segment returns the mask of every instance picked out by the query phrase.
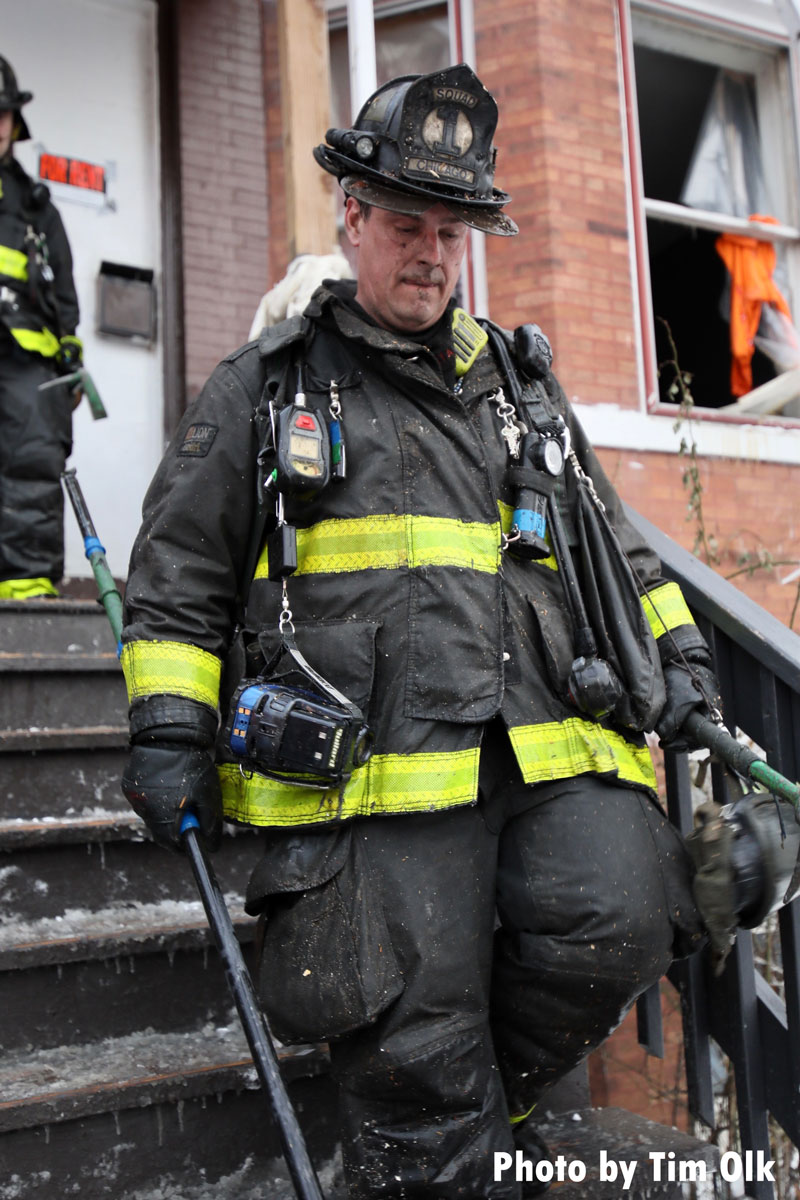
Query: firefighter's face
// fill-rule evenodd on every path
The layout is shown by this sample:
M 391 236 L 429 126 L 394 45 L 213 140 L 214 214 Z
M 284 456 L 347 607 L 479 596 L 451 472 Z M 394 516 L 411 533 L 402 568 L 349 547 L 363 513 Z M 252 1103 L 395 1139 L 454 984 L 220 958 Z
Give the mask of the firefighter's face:
M 354 198 L 348 197 L 345 212 L 345 228 L 350 242 L 358 251 L 358 280 L 356 300 L 381 327 L 394 331 L 416 333 L 430 328 L 443 314 L 457 282 L 466 245 L 467 227 L 439 202 L 420 215 L 412 216 L 374 207 L 365 216 Z
M 0 110 L 0 159 L 8 152 L 12 140 L 14 125 L 14 113 L 10 110 Z

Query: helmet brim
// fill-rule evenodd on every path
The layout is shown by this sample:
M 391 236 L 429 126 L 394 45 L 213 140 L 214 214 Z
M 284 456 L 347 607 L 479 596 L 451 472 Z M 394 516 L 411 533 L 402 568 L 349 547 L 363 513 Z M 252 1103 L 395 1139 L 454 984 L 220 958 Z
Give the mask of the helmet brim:
M 30 130 L 21 111 L 17 110 L 14 115 L 15 121 L 15 129 L 16 131 L 14 139 L 15 144 L 22 141 L 30 140 L 31 136 Z
M 372 179 L 354 175 L 345 175 L 340 180 L 341 187 L 348 196 L 386 210 L 411 215 L 420 215 L 438 203 L 442 204 L 455 216 L 465 224 L 482 232 L 502 236 L 514 236 L 519 232 L 517 224 L 498 207 L 472 204 L 454 200 L 444 195 L 425 194 L 420 191 L 411 192 L 387 186 Z

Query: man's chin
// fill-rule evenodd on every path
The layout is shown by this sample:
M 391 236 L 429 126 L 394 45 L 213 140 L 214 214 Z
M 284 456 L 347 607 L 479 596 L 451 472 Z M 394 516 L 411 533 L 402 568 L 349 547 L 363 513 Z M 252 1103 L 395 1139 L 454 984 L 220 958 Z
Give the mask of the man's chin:
M 430 304 L 421 304 L 393 314 L 397 324 L 393 326 L 397 331 L 416 334 L 424 332 L 437 323 L 445 310 L 446 306 L 441 304 L 437 295 L 436 302 L 432 300 Z

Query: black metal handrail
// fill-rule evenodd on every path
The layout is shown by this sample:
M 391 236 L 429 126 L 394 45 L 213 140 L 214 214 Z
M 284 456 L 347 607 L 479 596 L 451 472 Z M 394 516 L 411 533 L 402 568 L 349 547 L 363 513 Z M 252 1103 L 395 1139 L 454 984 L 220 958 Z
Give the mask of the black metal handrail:
M 800 901 L 794 901 L 778 913 L 783 996 L 764 978 L 753 957 L 753 933 L 741 929 L 721 976 L 714 976 L 707 950 L 673 966 L 669 976 L 681 995 L 689 1111 L 712 1128 L 715 1124 L 711 1038 L 729 1058 L 734 1072 L 741 1148 L 770 1155 L 768 1117 L 770 1113 L 795 1145 L 800 1145 Z M 725 719 L 732 731 L 740 730 L 756 743 L 771 765 L 791 780 L 800 778 L 800 637 L 630 508 L 629 517 L 661 557 L 665 575 L 679 583 L 697 621 L 712 648 L 721 687 Z M 664 756 L 669 817 L 686 833 L 693 821 L 688 755 L 667 751 Z M 655 988 L 638 1003 L 640 1041 L 655 1054 L 663 1045 L 659 995 Z M 774 1200 L 771 1182 L 754 1179 L 747 1192 L 758 1200 Z M 714 798 L 725 803 L 725 776 L 720 767 L 711 766 Z

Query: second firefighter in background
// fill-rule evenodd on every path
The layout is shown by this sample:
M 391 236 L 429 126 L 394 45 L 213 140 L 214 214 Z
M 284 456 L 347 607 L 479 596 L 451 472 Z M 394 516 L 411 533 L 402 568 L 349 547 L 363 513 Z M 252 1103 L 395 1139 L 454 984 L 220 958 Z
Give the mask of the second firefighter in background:
M 72 447 L 72 412 L 77 396 L 65 385 L 40 390 L 40 385 L 69 374 L 82 364 L 81 343 L 75 335 L 80 315 L 73 277 L 71 251 L 63 223 L 45 185 L 33 182 L 13 155 L 15 145 L 31 136 L 21 109 L 33 98 L 30 92 L 20 90 L 12 66 L 0 56 L 0 599 L 20 600 L 57 595 L 64 564 L 63 501 L 60 476 Z

